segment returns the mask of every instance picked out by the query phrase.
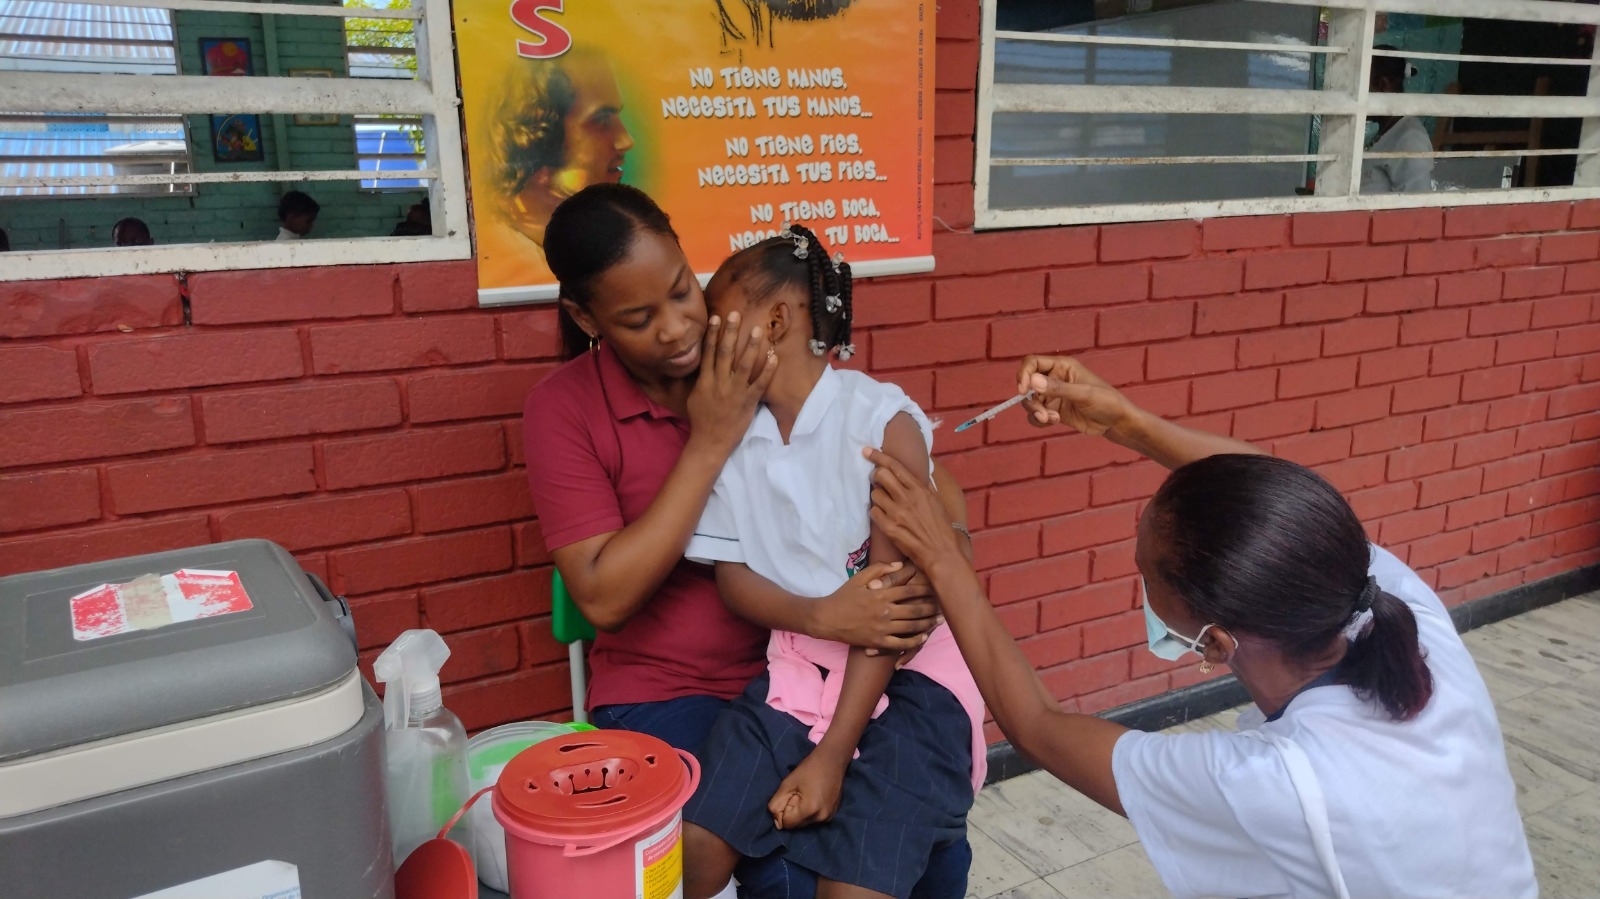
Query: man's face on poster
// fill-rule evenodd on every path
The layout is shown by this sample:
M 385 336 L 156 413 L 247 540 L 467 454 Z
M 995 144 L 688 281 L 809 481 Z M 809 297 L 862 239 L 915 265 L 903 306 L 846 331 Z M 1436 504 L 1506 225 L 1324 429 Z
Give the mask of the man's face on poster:
M 616 183 L 622 179 L 626 153 L 635 145 L 621 118 L 622 97 L 613 72 L 603 58 L 589 56 L 572 59 L 565 67 L 575 97 L 564 121 L 564 165 L 551 172 L 550 190 L 558 196 L 570 196 L 588 185 L 606 182 Z

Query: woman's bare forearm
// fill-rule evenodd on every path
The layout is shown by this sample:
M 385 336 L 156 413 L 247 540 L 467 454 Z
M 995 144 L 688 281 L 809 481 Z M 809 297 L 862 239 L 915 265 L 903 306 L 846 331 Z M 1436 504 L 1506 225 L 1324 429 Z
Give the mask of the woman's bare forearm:
M 742 564 L 720 562 L 716 567 L 718 589 L 725 605 L 738 616 L 763 628 L 817 636 L 821 639 L 833 639 L 813 632 L 821 629 L 816 621 L 821 599 L 801 597 L 786 590 Z
M 962 536 L 961 546 L 969 561 L 975 560 L 973 543 L 968 528 L 969 511 L 963 490 L 952 474 L 935 458 L 932 463 L 932 484 L 941 504 L 953 524 Z
M 644 515 L 618 531 L 569 546 L 551 554 L 579 610 L 596 628 L 616 632 L 651 598 L 682 558 L 727 455 L 720 447 L 697 445 L 692 438 Z
M 1221 454 L 1267 454 L 1263 449 L 1243 441 L 1190 428 L 1164 419 L 1137 407 L 1132 407 L 1125 420 L 1112 427 L 1105 436 L 1114 442 L 1149 458 L 1169 469 L 1174 469 L 1199 459 Z
M 1058 778 L 1114 812 L 1123 813 L 1111 768 L 1111 755 L 1116 741 L 1128 728 L 1091 716 L 1063 712 L 995 613 L 970 566 L 952 559 L 950 564 L 938 566 L 932 574 L 948 623 L 985 701 L 1003 733 L 1022 754 L 1038 763 Z

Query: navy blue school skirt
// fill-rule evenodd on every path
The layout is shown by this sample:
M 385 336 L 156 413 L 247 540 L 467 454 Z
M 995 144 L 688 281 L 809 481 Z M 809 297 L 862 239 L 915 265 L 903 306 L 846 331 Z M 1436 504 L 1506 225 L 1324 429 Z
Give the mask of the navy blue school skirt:
M 825 878 L 897 897 L 908 897 L 926 869 L 934 847 L 960 841 L 965 837 L 966 816 L 974 799 L 971 781 L 971 725 L 962 706 L 948 690 L 920 673 L 902 670 L 894 674 L 886 691 L 890 701 L 885 713 L 868 724 L 842 785 L 840 807 L 829 822 L 791 831 L 776 830 L 766 806 L 783 780 L 813 750 L 805 724 L 766 705 L 769 677 L 759 677 L 721 713 L 699 757 L 703 767 L 701 784 L 684 809 L 685 820 L 706 828 L 749 859 L 776 854 Z

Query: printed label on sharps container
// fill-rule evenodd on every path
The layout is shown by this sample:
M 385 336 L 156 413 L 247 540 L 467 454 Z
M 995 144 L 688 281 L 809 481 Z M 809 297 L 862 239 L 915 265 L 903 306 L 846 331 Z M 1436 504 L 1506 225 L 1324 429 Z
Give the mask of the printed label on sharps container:
M 140 630 L 150 630 L 181 622 L 251 610 L 253 605 L 236 571 L 182 569 L 165 575 L 145 575 L 123 584 L 104 584 L 74 596 L 70 600 L 73 635 L 76 641 L 88 641 Z
M 297 866 L 283 861 L 270 860 L 257 863 L 144 895 L 134 899 L 302 899 Z
M 635 843 L 636 899 L 683 899 L 682 879 L 683 875 L 681 832 L 681 815 L 676 815 L 664 829 Z

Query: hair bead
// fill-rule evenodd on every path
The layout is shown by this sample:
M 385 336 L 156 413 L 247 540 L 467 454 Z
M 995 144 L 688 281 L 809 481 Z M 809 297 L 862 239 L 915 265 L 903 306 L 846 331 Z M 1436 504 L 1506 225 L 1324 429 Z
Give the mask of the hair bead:
M 805 290 L 806 310 L 810 317 L 812 333 L 808 345 L 815 356 L 823 357 L 836 349 L 841 360 L 848 359 L 856 351 L 851 339 L 852 297 L 853 292 L 851 270 L 841 251 L 829 255 L 827 245 L 812 231 L 804 226 L 785 221 L 777 235 L 737 254 L 727 267 L 754 275 L 747 282 L 754 298 L 763 299 L 779 288 L 790 287 Z

